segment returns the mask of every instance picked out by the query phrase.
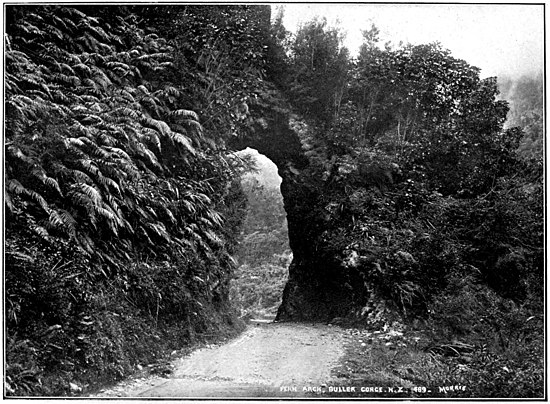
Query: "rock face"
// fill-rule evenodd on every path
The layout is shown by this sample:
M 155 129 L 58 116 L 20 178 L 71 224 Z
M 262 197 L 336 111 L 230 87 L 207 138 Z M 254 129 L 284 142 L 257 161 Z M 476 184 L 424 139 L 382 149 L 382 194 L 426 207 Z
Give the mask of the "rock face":
M 289 279 L 283 294 L 283 300 L 277 316 L 277 321 L 327 320 L 347 314 L 351 308 L 354 298 L 346 272 L 339 263 L 328 260 L 317 252 L 318 240 L 324 230 L 324 217 L 314 210 L 323 194 L 322 181 L 311 167 L 311 162 L 308 156 L 308 145 L 288 112 L 256 110 L 251 106 L 251 131 L 231 144 L 232 148 L 241 149 L 248 147 L 256 149 L 275 163 L 283 180 L 281 186 L 288 222 L 289 242 L 294 257 L 289 269 Z

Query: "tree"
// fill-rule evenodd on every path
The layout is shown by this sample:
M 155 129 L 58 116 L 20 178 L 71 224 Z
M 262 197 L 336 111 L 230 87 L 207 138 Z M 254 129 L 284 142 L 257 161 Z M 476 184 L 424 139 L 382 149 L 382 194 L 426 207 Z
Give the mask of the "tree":
M 517 126 L 523 129 L 524 135 L 520 144 L 520 154 L 526 158 L 532 158 L 536 159 L 542 157 L 543 145 L 543 97 L 543 85 L 542 74 L 530 76 L 525 75 L 516 79 L 506 78 L 499 79 L 499 88 L 502 94 L 502 98 L 506 100 L 510 103 L 510 111 L 507 118 L 506 127 L 512 127 Z
M 349 61 L 349 52 L 342 44 L 342 35 L 337 28 L 328 28 L 326 20 L 312 20 L 300 28 L 291 46 L 290 70 L 291 80 L 289 95 L 296 107 L 304 114 L 325 125 L 329 123 L 338 112 L 344 95 Z

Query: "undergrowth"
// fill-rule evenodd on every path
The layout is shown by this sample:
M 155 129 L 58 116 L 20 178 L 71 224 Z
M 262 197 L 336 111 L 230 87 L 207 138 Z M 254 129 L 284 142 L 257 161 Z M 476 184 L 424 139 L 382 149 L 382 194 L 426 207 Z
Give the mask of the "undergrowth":
M 448 288 L 440 293 L 429 307 L 429 318 L 401 323 L 394 323 L 383 332 L 377 327 L 345 330 L 348 336 L 345 356 L 341 366 L 333 372 L 341 385 L 403 387 L 403 392 L 364 393 L 356 392 L 356 397 L 465 398 L 543 398 L 545 394 L 544 360 L 545 356 L 544 323 L 541 301 L 542 284 L 530 284 L 528 298 L 521 304 L 499 296 L 495 291 L 467 277 L 450 279 Z M 350 393 L 341 393 L 341 396 L 355 396 Z
M 69 396 L 87 393 L 101 385 L 113 383 L 131 374 L 139 367 L 161 361 L 169 353 L 206 340 L 214 340 L 233 335 L 245 325 L 236 318 L 236 313 L 224 302 L 193 300 L 185 288 L 178 289 L 163 281 L 167 269 L 159 264 L 147 264 L 148 273 L 136 271 L 136 276 L 141 276 L 144 283 L 137 283 L 123 277 L 113 280 L 105 278 L 97 266 L 92 266 L 70 242 L 57 240 L 50 244 L 21 231 L 15 238 L 10 234 L 7 240 L 6 264 L 12 269 L 6 273 L 6 391 L 9 396 Z M 144 295 L 156 292 L 157 300 L 149 299 Z

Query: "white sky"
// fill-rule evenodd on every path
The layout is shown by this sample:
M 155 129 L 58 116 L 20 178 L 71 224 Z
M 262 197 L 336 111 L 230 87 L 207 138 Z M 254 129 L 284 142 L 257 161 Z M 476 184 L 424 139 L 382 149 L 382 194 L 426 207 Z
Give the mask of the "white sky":
M 362 41 L 361 30 L 368 29 L 373 22 L 381 31 L 380 38 L 382 42 L 390 41 L 396 45 L 400 42 L 418 44 L 439 41 L 444 48 L 450 49 L 454 57 L 466 60 L 469 64 L 482 68 L 481 77 L 499 75 L 516 75 L 524 73 L 542 72 L 544 67 L 544 18 L 542 5 L 506 4 L 502 5 L 492 4 L 479 5 L 469 4 L 365 4 L 311 3 L 309 4 L 284 4 L 285 9 L 283 23 L 288 30 L 295 32 L 300 23 L 307 22 L 317 15 L 326 17 L 329 24 L 334 26 L 337 20 L 346 34 L 345 44 L 350 50 L 352 54 L 356 53 Z M 277 5 L 272 5 L 274 16 Z

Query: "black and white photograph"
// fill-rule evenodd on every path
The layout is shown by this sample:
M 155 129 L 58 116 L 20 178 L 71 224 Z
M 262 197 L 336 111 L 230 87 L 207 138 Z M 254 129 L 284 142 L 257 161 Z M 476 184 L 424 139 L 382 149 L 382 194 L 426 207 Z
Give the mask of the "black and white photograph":
M 2 314 L 3 400 L 168 401 L 395 401 L 548 400 L 546 333 L 546 46 L 545 3 L 327 2 L 7 2 L 3 2 L 3 217 Z

